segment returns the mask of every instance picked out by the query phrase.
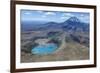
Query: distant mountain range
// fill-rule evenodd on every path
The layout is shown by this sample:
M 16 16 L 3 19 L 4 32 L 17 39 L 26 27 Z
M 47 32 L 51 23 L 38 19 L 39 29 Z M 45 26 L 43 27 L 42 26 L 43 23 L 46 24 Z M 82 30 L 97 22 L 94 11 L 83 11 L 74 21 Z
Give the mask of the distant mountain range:
M 66 20 L 66 21 L 61 23 L 51 22 L 46 23 L 42 24 L 44 23 L 40 24 L 42 23 L 37 24 L 33 22 L 29 24 L 30 23 L 22 23 L 21 27 L 22 29 L 22 31 L 26 31 L 39 30 L 53 29 L 63 29 L 65 31 L 80 31 L 89 32 L 89 23 L 85 23 L 80 21 L 77 17 L 70 17 L 70 18 Z M 37 23 L 38 23 L 38 22 L 37 21 Z

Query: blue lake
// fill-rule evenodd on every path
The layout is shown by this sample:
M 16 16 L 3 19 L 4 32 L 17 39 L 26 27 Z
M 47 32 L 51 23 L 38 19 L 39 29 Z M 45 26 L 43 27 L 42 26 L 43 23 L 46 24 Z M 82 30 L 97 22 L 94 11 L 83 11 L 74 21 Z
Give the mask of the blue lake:
M 50 54 L 54 52 L 55 52 L 56 48 L 57 50 L 57 45 L 53 43 L 49 43 L 47 44 L 41 45 L 35 46 L 37 47 L 32 48 L 31 52 L 33 53 L 31 54 L 36 54 L 41 55 Z

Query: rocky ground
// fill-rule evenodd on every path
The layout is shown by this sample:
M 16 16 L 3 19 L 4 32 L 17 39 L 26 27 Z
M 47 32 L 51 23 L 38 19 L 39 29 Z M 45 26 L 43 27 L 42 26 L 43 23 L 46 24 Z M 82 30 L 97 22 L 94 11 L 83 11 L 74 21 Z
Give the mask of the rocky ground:
M 89 59 L 89 47 L 88 46 L 83 44 L 84 43 L 80 43 L 80 41 L 73 41 L 72 37 L 71 37 L 67 34 L 68 35 L 67 38 L 68 38 L 67 41 L 65 41 L 66 39 L 65 40 L 66 34 L 62 34 L 61 36 L 58 36 L 62 38 L 62 43 L 59 47 L 54 53 L 46 55 L 38 55 L 32 54 L 29 52 L 27 52 L 21 51 L 21 62 L 40 62 L 55 61 L 61 61 L 76 60 L 84 60 Z M 32 31 L 32 33 L 31 36 L 33 33 Z

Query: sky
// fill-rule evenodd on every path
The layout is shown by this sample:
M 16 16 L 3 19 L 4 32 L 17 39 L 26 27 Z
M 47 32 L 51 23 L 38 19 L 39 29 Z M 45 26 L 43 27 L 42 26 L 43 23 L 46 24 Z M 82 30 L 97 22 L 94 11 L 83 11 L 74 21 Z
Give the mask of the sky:
M 90 19 L 89 16 L 90 18 L 90 14 L 85 12 L 84 13 L 82 12 L 69 12 L 55 11 L 47 11 L 33 10 L 26 10 L 22 9 L 21 12 L 21 21 L 37 21 L 50 22 L 55 22 L 60 23 L 65 21 L 71 17 L 76 17 L 82 21 L 82 22 L 89 23 Z

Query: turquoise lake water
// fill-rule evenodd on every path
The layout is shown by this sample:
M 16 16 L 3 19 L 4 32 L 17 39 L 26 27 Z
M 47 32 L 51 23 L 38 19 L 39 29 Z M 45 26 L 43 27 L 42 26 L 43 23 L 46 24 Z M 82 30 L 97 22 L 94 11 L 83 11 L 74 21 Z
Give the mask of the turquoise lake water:
M 39 45 L 35 47 L 31 50 L 32 54 L 36 54 L 40 55 L 49 54 L 53 53 L 57 48 L 57 45 L 53 43 L 49 43 L 44 45 Z

